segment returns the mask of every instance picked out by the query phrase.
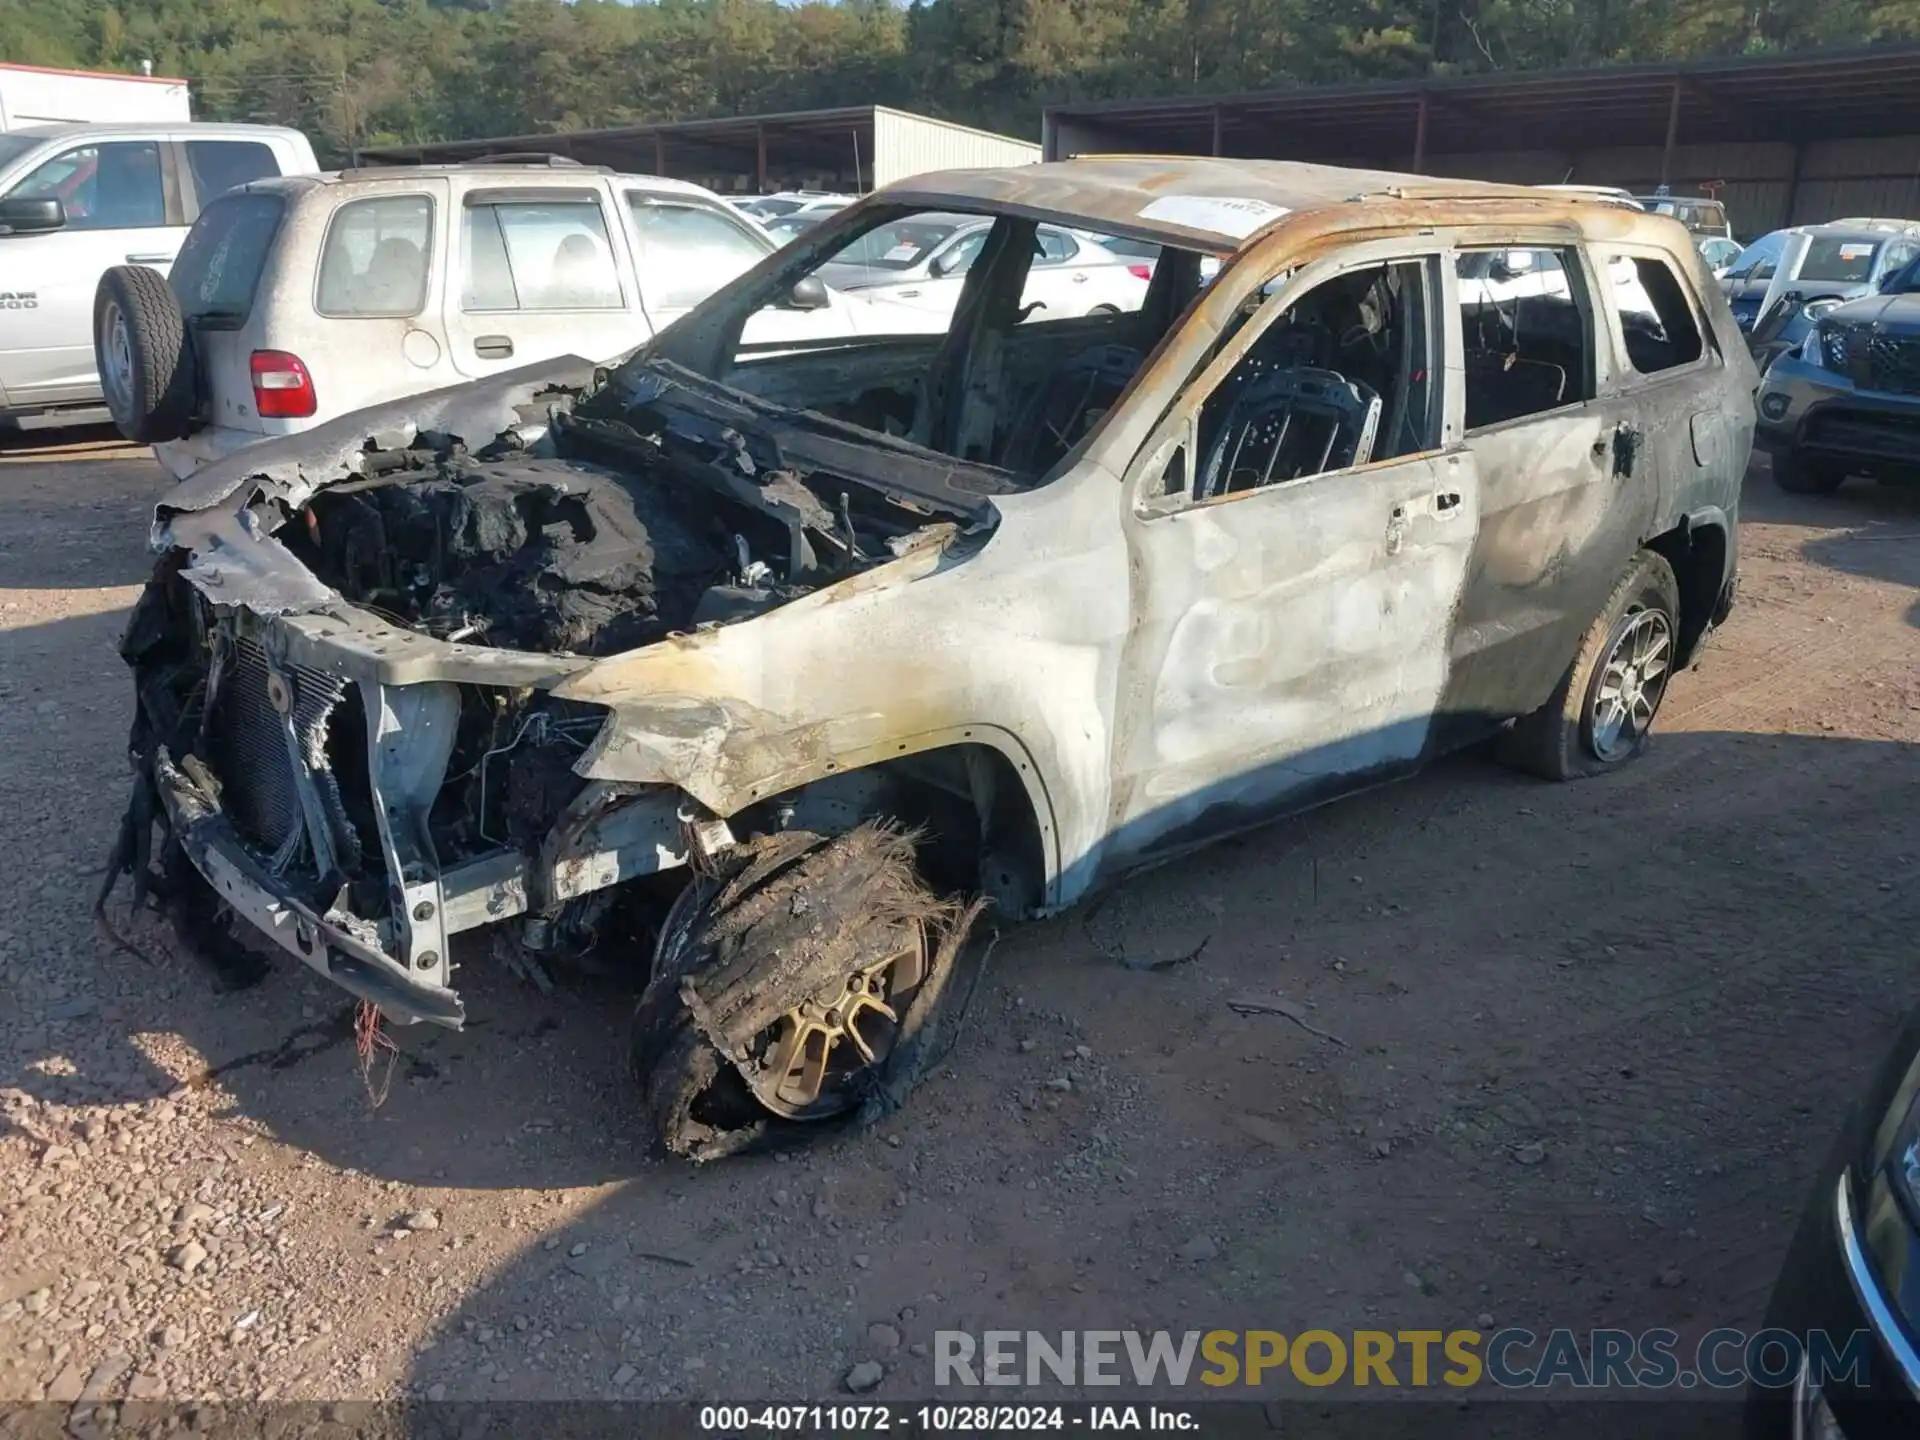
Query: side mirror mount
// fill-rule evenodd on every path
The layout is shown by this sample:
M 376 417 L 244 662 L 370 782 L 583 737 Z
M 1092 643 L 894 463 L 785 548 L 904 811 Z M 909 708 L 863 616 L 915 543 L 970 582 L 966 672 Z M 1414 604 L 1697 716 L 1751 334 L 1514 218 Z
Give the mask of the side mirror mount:
M 936 257 L 930 264 L 930 272 L 936 278 L 946 278 L 952 275 L 962 264 L 962 253 L 956 248 Z
M 67 219 L 63 203 L 58 197 L 46 196 L 16 197 L 0 198 L 0 236 L 45 233 L 64 228 Z
M 1531 250 L 1515 249 L 1500 253 L 1490 267 L 1492 278 L 1498 280 L 1511 280 L 1530 273 L 1534 268 L 1534 254 Z
M 832 299 L 823 281 L 817 276 L 809 275 L 797 281 L 790 291 L 788 303 L 790 308 L 800 311 L 812 311 L 830 308 Z

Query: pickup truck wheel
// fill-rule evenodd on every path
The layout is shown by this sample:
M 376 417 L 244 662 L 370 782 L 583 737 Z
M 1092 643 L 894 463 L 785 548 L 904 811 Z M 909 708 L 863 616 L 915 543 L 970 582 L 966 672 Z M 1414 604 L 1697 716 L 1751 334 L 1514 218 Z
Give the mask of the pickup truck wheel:
M 146 266 L 120 265 L 107 269 L 97 284 L 94 308 L 95 352 L 105 400 L 117 428 L 127 439 L 144 444 L 180 438 L 192 429 L 196 394 L 194 355 L 181 308 L 165 276 Z
M 958 948 L 956 908 L 935 895 L 917 873 L 913 838 L 871 821 L 837 837 L 782 831 L 728 851 L 717 874 L 695 875 L 673 905 L 659 937 L 652 977 L 636 1011 L 630 1058 L 653 1128 L 667 1151 L 704 1161 L 733 1153 L 788 1125 L 846 1115 L 888 1080 L 894 1059 L 919 1032 L 943 988 Z
M 1782 491 L 1795 494 L 1824 495 L 1835 493 L 1845 479 L 1845 471 L 1834 463 L 1813 461 L 1795 452 L 1780 452 L 1772 455 L 1770 463 L 1775 482 Z
M 1642 752 L 1670 680 L 1677 649 L 1679 602 L 1678 584 L 1669 563 L 1661 555 L 1642 550 L 1627 569 L 1584 638 L 1577 655 L 1545 706 L 1518 721 L 1505 739 L 1503 759 L 1550 779 L 1565 780 L 1596 775 L 1625 764 Z

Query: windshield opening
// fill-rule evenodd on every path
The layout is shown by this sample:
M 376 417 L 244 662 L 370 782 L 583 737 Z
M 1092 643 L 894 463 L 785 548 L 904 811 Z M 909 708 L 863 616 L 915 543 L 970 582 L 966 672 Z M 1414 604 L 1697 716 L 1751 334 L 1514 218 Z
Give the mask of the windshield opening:
M 1870 277 L 1880 244 L 1872 240 L 1847 237 L 1815 236 L 1811 240 L 1798 277 L 1803 280 L 1863 285 Z
M 1776 268 L 1784 247 L 1784 239 L 1781 233 L 1775 232 L 1751 243 L 1741 250 L 1729 266 L 1727 278 L 1737 280 L 1758 280 L 1770 278 Z
M 1000 214 L 940 212 L 874 205 L 849 229 L 841 216 L 825 223 L 833 234 L 802 233 L 782 253 L 793 257 L 732 283 L 666 330 L 623 368 L 612 390 L 653 397 L 703 380 L 717 386 L 712 403 L 752 398 L 781 412 L 993 469 L 1030 481 L 1052 472 L 1087 439 L 1203 284 L 1201 253 L 1109 237 L 1071 226 Z
M 1900 295 L 1920 294 L 1920 259 L 1909 262 L 1901 269 L 1888 276 L 1881 288 L 1881 294 Z
M 42 143 L 38 137 L 12 136 L 0 134 L 0 168 L 4 168 Z

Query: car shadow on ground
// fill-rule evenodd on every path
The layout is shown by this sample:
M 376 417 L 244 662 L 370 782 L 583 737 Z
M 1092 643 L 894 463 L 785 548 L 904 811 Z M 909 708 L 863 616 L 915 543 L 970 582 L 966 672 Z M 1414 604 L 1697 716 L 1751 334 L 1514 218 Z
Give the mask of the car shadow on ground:
M 148 448 L 126 440 L 112 424 L 90 424 L 41 429 L 24 429 L 0 424 L 0 465 L 65 462 L 77 459 L 121 458 L 144 461 L 151 455 Z
M 1901 585 L 1920 594 L 1920 485 L 1876 485 L 1851 480 L 1836 495 L 1822 502 L 1822 510 L 1832 516 L 1828 523 L 1848 527 L 1842 532 L 1807 541 L 1801 548 L 1802 555 L 1820 565 L 1863 578 Z M 1905 611 L 1908 623 L 1920 629 L 1920 598 Z

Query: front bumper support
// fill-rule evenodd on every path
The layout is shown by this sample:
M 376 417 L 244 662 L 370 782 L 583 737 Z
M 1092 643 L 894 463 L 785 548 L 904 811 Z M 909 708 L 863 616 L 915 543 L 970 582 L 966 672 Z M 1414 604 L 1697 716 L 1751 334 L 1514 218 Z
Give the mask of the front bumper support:
M 400 927 L 333 912 L 322 914 L 258 861 L 208 788 L 200 784 L 162 750 L 155 758 L 153 778 L 175 835 L 197 870 L 234 911 L 287 953 L 402 1024 L 423 1021 L 457 1029 L 464 1023 L 464 1004 L 445 980 L 453 967 L 444 945 L 449 936 L 535 911 L 545 913 L 592 892 L 687 865 L 690 852 L 685 798 L 674 790 L 592 783 L 578 797 L 535 859 L 505 849 L 440 872 L 421 843 L 392 847 L 393 862 L 411 867 L 409 877 L 397 890 L 403 904 L 422 905 L 430 895 L 439 953 L 419 952 L 412 969 L 371 937 Z M 734 840 L 724 821 L 706 817 L 709 848 L 723 848 Z M 423 926 L 416 913 L 407 932 L 417 944 Z M 390 845 L 400 821 L 384 816 Z
M 356 997 L 375 1005 L 388 1017 L 403 1024 L 424 1021 L 459 1030 L 465 1021 L 464 1005 L 453 989 L 418 982 L 396 961 L 346 927 L 339 916 L 318 914 L 253 858 L 214 798 L 198 785 L 161 750 L 154 759 L 154 779 L 175 834 L 195 868 L 234 911 L 282 949 Z

